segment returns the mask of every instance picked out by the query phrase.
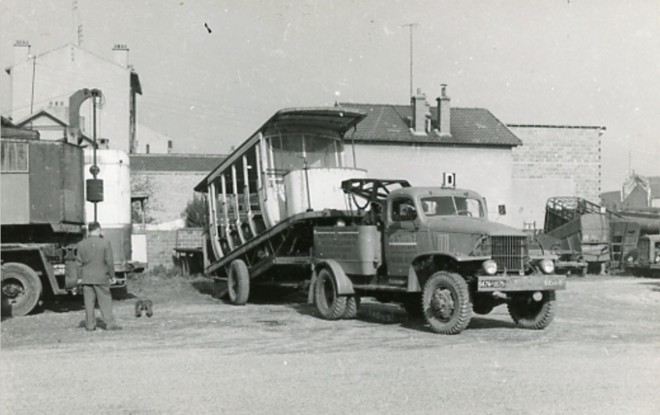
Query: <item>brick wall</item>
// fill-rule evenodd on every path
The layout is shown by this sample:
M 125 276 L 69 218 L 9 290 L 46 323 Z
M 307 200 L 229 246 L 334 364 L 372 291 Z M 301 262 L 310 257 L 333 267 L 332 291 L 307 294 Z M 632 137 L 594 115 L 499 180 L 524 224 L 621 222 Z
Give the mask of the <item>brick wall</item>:
M 553 196 L 575 196 L 584 198 L 598 204 L 601 187 L 601 136 L 604 129 L 600 127 L 525 126 L 508 125 L 512 132 L 521 139 L 523 145 L 513 149 L 513 168 L 514 198 L 517 212 L 524 222 L 536 222 L 542 224 L 546 200 Z
M 149 198 L 145 205 L 146 216 L 154 223 L 162 223 L 180 219 L 187 204 L 193 198 L 194 192 L 193 188 L 205 177 L 208 172 L 156 172 L 134 171 L 131 175 L 131 188 L 133 193 L 145 193 L 149 195 Z

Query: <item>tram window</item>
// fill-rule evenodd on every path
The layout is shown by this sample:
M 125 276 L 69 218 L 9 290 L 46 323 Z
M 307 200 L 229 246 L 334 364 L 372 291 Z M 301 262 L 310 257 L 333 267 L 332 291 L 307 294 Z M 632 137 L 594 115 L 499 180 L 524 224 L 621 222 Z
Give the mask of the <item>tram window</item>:
M 339 162 L 337 140 L 315 136 L 305 136 L 305 151 L 309 167 L 338 167 Z
M 272 136 L 268 139 L 272 147 L 274 168 L 283 172 L 300 169 L 304 168 L 306 160 L 308 167 L 314 168 L 323 167 L 341 167 L 341 153 L 343 149 L 341 142 L 332 137 L 309 133 L 307 134 L 291 134 L 279 136 Z

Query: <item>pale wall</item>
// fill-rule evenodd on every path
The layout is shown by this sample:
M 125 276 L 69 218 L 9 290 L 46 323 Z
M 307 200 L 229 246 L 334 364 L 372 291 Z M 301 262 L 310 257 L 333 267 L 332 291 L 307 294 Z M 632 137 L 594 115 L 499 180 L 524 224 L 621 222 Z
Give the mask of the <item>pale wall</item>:
M 601 188 L 601 128 L 549 126 L 509 126 L 510 130 L 521 139 L 523 145 L 513 149 L 514 208 L 521 222 L 515 225 L 522 228 L 523 222 L 534 222 L 542 227 L 545 211 L 545 203 L 548 198 L 556 196 L 577 196 L 599 204 Z
M 514 216 L 512 195 L 512 160 L 510 148 L 448 147 L 395 144 L 397 145 L 355 143 L 357 167 L 367 169 L 367 178 L 406 179 L 414 186 L 442 186 L 443 172 L 455 173 L 457 187 L 475 190 L 487 199 L 490 220 L 521 227 L 521 221 Z M 351 146 L 347 144 L 345 156 L 346 164 L 352 167 L 353 161 Z M 499 203 L 507 206 L 507 215 L 499 217 L 497 212 Z

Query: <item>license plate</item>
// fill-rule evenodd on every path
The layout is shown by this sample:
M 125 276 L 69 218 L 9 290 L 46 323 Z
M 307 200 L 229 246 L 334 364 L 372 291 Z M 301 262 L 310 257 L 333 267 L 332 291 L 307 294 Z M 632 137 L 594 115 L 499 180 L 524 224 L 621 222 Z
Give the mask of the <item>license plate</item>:
M 565 289 L 566 281 L 565 276 L 559 275 L 551 275 L 537 276 L 512 276 L 502 277 L 498 276 L 488 277 L 479 277 L 478 284 L 478 291 L 533 291 L 556 290 Z

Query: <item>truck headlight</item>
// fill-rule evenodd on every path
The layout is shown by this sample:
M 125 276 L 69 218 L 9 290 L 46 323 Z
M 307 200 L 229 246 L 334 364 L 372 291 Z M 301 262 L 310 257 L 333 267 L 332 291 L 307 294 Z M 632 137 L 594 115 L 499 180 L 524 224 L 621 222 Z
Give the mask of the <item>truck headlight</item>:
M 497 264 L 495 261 L 491 260 L 487 260 L 482 263 L 482 270 L 488 275 L 495 275 L 497 271 Z
M 549 259 L 542 259 L 539 264 L 539 266 L 543 273 L 547 274 L 551 274 L 555 271 L 555 266 L 553 261 Z

